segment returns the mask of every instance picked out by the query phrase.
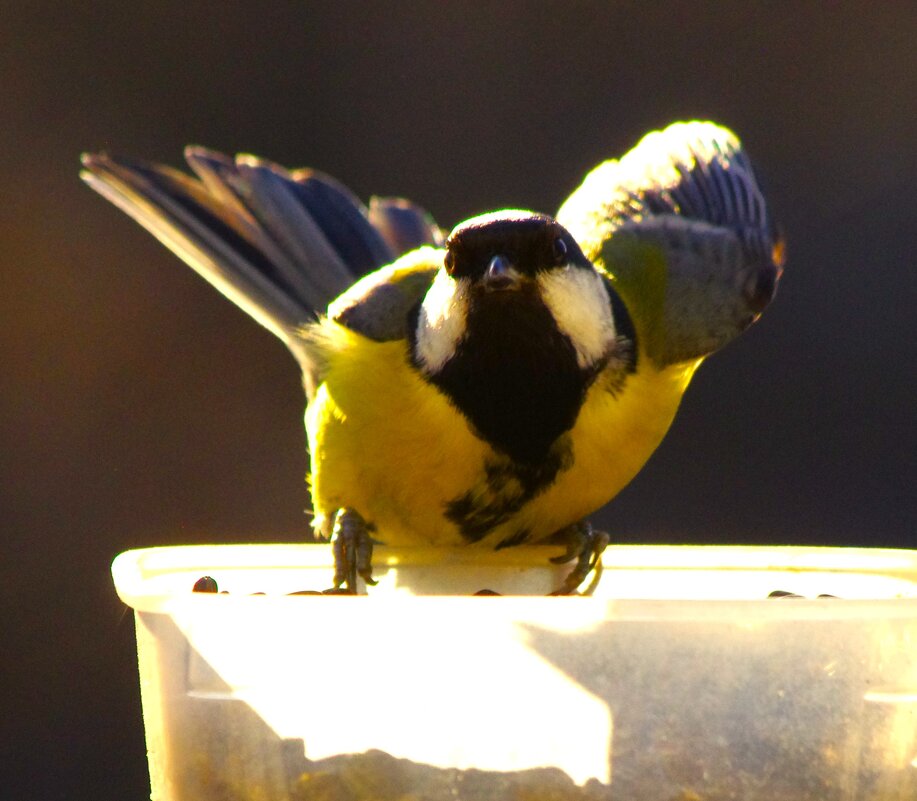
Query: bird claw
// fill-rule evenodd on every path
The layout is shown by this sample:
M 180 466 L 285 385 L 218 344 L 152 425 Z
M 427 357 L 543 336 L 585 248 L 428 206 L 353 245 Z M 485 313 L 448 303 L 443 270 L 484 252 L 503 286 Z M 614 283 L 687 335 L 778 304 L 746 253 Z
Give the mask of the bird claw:
M 556 596 L 573 594 L 585 580 L 591 571 L 595 571 L 595 577 L 591 586 L 597 584 L 602 572 L 601 556 L 610 541 L 607 532 L 594 530 L 588 521 L 581 521 L 554 534 L 549 540 L 566 544 L 567 550 L 559 556 L 551 558 L 551 563 L 560 564 L 576 559 L 576 564 L 561 586 L 549 595 Z
M 331 538 L 335 569 L 332 588 L 326 590 L 324 594 L 357 594 L 357 577 L 362 578 L 367 585 L 373 586 L 378 583 L 372 578 L 372 557 L 374 541 L 370 535 L 370 529 L 366 522 L 354 509 L 342 508 L 336 514 Z

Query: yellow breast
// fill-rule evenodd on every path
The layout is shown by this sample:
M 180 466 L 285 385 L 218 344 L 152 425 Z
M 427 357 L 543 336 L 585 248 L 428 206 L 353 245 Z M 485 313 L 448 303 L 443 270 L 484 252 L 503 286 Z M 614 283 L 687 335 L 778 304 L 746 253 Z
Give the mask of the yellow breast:
M 376 343 L 326 319 L 319 332 L 328 359 L 323 381 L 305 413 L 312 463 L 311 485 L 316 530 L 328 536 L 335 511 L 344 506 L 356 509 L 375 529 L 374 536 L 390 545 L 436 544 L 453 545 L 465 542 L 456 525 L 444 516 L 448 503 L 480 486 L 486 475 L 485 465 L 501 457 L 473 433 L 463 415 L 409 364 L 405 341 Z M 600 379 L 591 387 L 571 435 L 572 457 L 553 483 L 480 541 L 491 547 L 517 530 L 526 529 L 534 541 L 587 516 L 612 498 L 640 469 L 666 432 L 697 363 L 657 370 L 640 358 L 641 367 L 616 394 Z
M 700 361 L 655 370 L 646 358 L 639 358 L 640 369 L 628 377 L 623 387 L 616 394 L 599 380 L 590 389 L 572 432 L 573 466 L 559 474 L 553 485 L 529 504 L 518 522 L 543 536 L 588 516 L 607 503 L 633 479 L 659 444 L 670 426 L 684 392 Z

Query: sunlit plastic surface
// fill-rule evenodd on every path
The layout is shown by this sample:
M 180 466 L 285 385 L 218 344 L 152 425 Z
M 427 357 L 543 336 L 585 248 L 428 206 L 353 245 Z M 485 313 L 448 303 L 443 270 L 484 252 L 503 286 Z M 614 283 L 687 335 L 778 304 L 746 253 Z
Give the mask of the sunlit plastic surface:
M 142 696 L 154 801 L 328 801 L 366 799 L 401 801 L 526 801 L 572 799 L 638 801 L 913 801 L 917 798 L 917 552 L 851 549 L 672 547 L 612 547 L 605 553 L 605 573 L 590 597 L 537 597 L 561 583 L 565 569 L 546 566 L 551 548 L 512 549 L 483 557 L 467 550 L 379 549 L 375 562 L 380 584 L 364 597 L 286 594 L 329 586 L 330 556 L 327 545 L 170 547 L 127 552 L 112 565 L 118 594 L 135 609 Z M 194 582 L 205 573 L 217 579 L 223 595 L 191 593 Z M 486 587 L 507 597 L 460 596 Z M 767 599 L 775 589 L 806 597 Z

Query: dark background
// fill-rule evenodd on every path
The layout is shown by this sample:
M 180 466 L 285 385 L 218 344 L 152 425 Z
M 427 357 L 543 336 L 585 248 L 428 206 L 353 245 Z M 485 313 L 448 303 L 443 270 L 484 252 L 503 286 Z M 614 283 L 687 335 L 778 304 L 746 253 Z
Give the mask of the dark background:
M 639 477 L 599 518 L 619 542 L 763 542 L 915 547 L 915 336 L 917 225 L 917 7 L 912 3 L 503 3 L 499 12 L 469 3 L 419 5 L 255 3 L 34 3 L 8 3 L 0 13 L 0 143 L 3 159 L 0 211 L 0 371 L 0 613 L 0 793 L 4 798 L 126 800 L 148 795 L 131 620 L 116 599 L 108 570 L 116 552 L 151 544 L 295 540 L 305 533 L 305 458 L 299 374 L 282 345 L 221 297 L 124 215 L 78 182 L 79 151 L 106 149 L 178 165 L 186 142 L 261 154 L 291 166 L 315 165 L 341 178 L 360 194 L 404 194 L 426 205 L 445 228 L 475 213 L 507 205 L 553 212 L 591 166 L 632 146 L 644 132 L 679 118 L 710 117 L 735 128 L 758 165 L 789 241 L 789 263 L 777 300 L 758 325 L 700 369 L 667 440 Z

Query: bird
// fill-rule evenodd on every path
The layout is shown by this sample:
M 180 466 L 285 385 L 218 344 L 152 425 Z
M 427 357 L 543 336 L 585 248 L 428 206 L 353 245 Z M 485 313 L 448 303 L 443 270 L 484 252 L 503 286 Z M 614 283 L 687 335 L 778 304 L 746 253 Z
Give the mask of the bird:
M 81 178 L 141 224 L 227 297 L 285 342 L 302 370 L 314 533 L 332 543 L 335 565 L 332 592 L 357 592 L 358 578 L 372 586 L 372 545 L 501 548 L 533 543 L 564 543 L 567 550 L 554 561 L 576 561 L 557 594 L 573 594 L 600 561 L 609 536 L 588 524 L 588 517 L 629 483 L 663 439 L 698 364 L 756 321 L 774 296 L 784 265 L 784 242 L 742 144 L 731 130 L 710 121 L 689 121 L 649 133 L 624 157 L 604 162 L 591 171 L 554 216 L 524 209 L 493 210 L 459 223 L 447 236 L 423 207 L 400 197 L 372 197 L 367 206 L 339 181 L 315 169 L 291 170 L 249 153 L 231 157 L 196 145 L 185 150 L 193 175 L 166 166 L 100 153 L 83 153 Z

